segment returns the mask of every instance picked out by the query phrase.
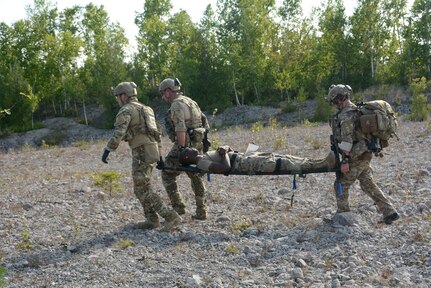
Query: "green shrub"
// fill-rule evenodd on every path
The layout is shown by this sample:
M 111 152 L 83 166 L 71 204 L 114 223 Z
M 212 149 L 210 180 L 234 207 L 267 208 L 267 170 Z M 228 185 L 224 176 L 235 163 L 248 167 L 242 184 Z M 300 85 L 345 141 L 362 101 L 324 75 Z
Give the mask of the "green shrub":
M 23 232 L 23 238 L 16 246 L 17 249 L 20 250 L 29 250 L 31 249 L 33 244 L 32 243 L 30 240 L 30 237 L 28 229 L 26 228 Z
M 319 98 L 318 101 L 318 105 L 314 113 L 314 122 L 326 122 L 331 118 L 334 113 L 334 108 L 330 105 L 328 101 L 327 101 L 323 98 Z
M 107 171 L 105 172 L 98 172 L 93 175 L 94 183 L 94 185 L 102 187 L 105 191 L 109 191 L 110 196 L 112 196 L 112 192 L 117 191 L 122 191 L 123 189 L 119 183 L 119 179 L 121 178 L 121 174 L 116 171 Z
M 3 287 L 5 285 L 5 281 L 4 278 L 7 272 L 7 270 L 4 266 L 0 266 L 0 287 Z
M 258 121 L 259 122 L 255 122 L 253 125 L 252 123 L 251 132 L 255 133 L 259 133 L 263 128 L 263 124 L 262 123 Z
M 411 113 L 408 118 L 413 121 L 427 121 L 429 114 L 428 116 L 427 98 L 424 94 L 427 88 L 427 82 L 425 77 L 418 79 L 414 79 L 410 85 L 410 89 L 412 93 L 412 109 Z
M 285 113 L 291 113 L 296 111 L 297 107 L 295 104 L 291 103 L 287 103 L 283 106 L 282 111 Z

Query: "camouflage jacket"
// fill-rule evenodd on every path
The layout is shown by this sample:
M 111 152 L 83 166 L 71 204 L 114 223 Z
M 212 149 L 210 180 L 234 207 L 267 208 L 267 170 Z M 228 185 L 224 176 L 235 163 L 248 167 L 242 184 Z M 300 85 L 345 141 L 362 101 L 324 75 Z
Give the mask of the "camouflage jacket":
M 137 100 L 136 97 L 132 97 L 129 102 L 122 106 L 116 116 L 116 120 L 114 126 L 114 131 L 112 136 L 108 142 L 107 147 L 108 150 L 113 151 L 117 149 L 122 140 L 128 142 L 131 148 L 135 148 L 141 145 L 148 143 L 156 142 L 161 143 L 160 131 L 157 126 L 156 123 L 153 110 L 149 107 L 144 105 Z
M 349 101 L 348 105 L 343 109 L 337 112 L 332 119 L 330 124 L 332 128 L 334 140 L 339 149 L 350 152 L 350 158 L 355 159 L 368 150 L 366 142 L 357 127 L 358 123 L 359 113 L 358 109 L 355 104 Z

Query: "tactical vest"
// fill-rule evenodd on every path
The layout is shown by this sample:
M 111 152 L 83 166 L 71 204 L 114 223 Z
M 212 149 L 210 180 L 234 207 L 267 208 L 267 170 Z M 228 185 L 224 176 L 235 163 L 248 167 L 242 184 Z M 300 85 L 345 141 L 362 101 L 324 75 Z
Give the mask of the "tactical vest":
M 191 119 L 187 120 L 186 121 L 186 127 L 189 128 L 201 128 L 202 126 L 202 118 L 201 113 L 202 115 L 200 108 L 196 102 L 188 97 L 183 96 L 179 96 L 172 101 L 174 102 L 178 101 L 186 105 L 189 109 L 191 117 Z
M 332 129 L 332 133 L 334 141 L 338 144 L 342 142 L 341 135 L 341 125 L 342 119 L 340 119 L 340 111 L 338 111 L 331 120 L 330 125 Z M 353 124 L 354 126 L 353 133 L 352 137 L 354 142 L 361 140 L 361 135 L 357 133 L 356 125 L 358 117 L 356 108 L 355 108 L 345 112 L 343 112 L 343 114 L 348 113 L 350 120 Z
M 161 134 L 157 126 L 152 108 L 142 104 L 136 101 L 132 101 L 126 104 L 130 110 L 131 114 L 131 120 L 128 128 L 126 132 L 125 141 L 129 142 L 129 145 L 133 148 L 141 145 L 156 142 L 160 142 L 161 138 L 160 137 Z
M 191 119 L 185 120 L 187 131 L 187 142 L 190 146 L 195 148 L 202 152 L 203 148 L 203 141 L 209 128 L 209 125 L 206 118 L 201 111 L 200 108 L 196 102 L 188 97 L 183 96 L 179 96 L 173 100 L 173 102 L 178 101 L 186 105 L 189 109 Z M 165 119 L 165 127 L 168 135 L 171 141 L 174 142 L 176 141 L 176 133 L 174 124 L 171 118 L 170 110 L 169 109 Z

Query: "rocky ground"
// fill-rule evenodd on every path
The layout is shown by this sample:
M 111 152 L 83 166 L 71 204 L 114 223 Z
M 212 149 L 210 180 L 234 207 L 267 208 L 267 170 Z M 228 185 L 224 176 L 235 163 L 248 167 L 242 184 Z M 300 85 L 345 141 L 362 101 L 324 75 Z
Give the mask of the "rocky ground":
M 380 213 L 356 183 L 351 191 L 352 212 L 334 218 L 335 204 L 332 188 L 335 174 L 310 174 L 303 178 L 296 177 L 297 190 L 292 189 L 293 176 L 234 176 L 212 175 L 207 183 L 208 221 L 191 220 L 195 205 L 188 179 L 184 174 L 179 179 L 179 184 L 190 212 L 183 217 L 179 230 L 172 232 L 134 230 L 132 225 L 144 219 L 141 207 L 132 191 L 130 151 L 124 142 L 117 151 L 111 154 L 107 166 L 100 159 L 108 135 L 103 132 L 92 140 L 72 142 L 68 147 L 51 146 L 14 148 L 0 154 L 0 220 L 0 275 L 5 287 L 431 287 L 431 129 L 428 123 L 400 121 L 399 141 L 391 141 L 382 158 L 373 159 L 375 178 L 401 214 L 401 219 L 389 226 L 382 223 Z M 260 150 L 314 157 L 326 156 L 330 129 L 326 124 L 284 126 L 273 122 L 271 126 L 234 127 L 211 132 L 212 143 L 229 145 L 243 152 L 250 141 L 260 145 Z M 94 176 L 110 171 L 120 173 L 120 188 L 110 192 L 95 184 Z M 154 170 L 154 186 L 168 204 L 168 199 L 161 183 L 160 171 Z M 169 148 L 168 138 L 164 138 L 164 147 Z M 292 191 L 295 195 L 291 207 Z

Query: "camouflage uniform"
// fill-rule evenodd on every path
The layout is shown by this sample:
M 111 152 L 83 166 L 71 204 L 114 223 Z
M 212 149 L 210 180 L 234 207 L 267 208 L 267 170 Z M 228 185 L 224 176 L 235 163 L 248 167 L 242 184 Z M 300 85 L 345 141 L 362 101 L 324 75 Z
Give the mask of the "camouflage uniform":
M 205 128 L 202 126 L 201 111 L 197 103 L 188 97 L 182 95 L 178 95 L 171 104 L 167 121 L 171 123 L 167 125 L 175 129 L 172 131 L 168 131 L 170 139 L 174 142 L 173 146 L 165 159 L 166 166 L 181 166 L 178 160 L 179 154 L 179 146 L 176 138 L 175 133 L 179 131 L 191 131 L 194 135 L 191 140 L 190 133 L 186 133 L 186 142 L 189 147 L 197 148 L 201 154 L 203 147 L 202 141 Z M 185 214 L 185 206 L 183 198 L 178 189 L 177 178 L 182 171 L 162 170 L 162 178 L 163 184 L 170 199 L 173 207 L 179 214 Z M 191 181 L 191 186 L 195 196 L 196 206 L 196 218 L 202 220 L 206 219 L 206 209 L 205 186 L 201 175 L 189 172 L 185 172 Z
M 146 221 L 142 223 L 140 228 L 146 229 L 159 227 L 160 225 L 158 214 L 167 220 L 167 222 L 178 222 L 180 216 L 173 210 L 168 208 L 164 203 L 161 198 L 153 189 L 151 182 L 152 172 L 154 164 L 159 158 L 158 146 L 160 146 L 160 133 L 157 129 L 153 109 L 140 103 L 135 96 L 131 96 L 128 100 L 120 109 L 116 117 L 114 132 L 105 149 L 111 151 L 115 151 L 122 140 L 127 141 L 132 151 L 132 173 L 134 188 L 134 193 L 143 207 Z
M 335 163 L 335 158 L 332 153 L 325 158 L 321 159 L 311 159 L 293 156 L 291 155 L 280 155 L 267 152 L 257 152 L 249 154 L 230 152 L 228 155 L 229 159 L 232 159 L 233 154 L 236 153 L 236 155 L 229 173 L 234 175 L 247 173 L 251 175 L 260 172 L 277 174 L 276 170 L 278 169 L 282 171 L 292 171 L 292 175 L 296 172 L 299 173 L 304 170 L 321 169 L 330 169 L 334 167 Z M 198 162 L 196 166 L 203 171 L 209 171 L 209 166 L 213 163 L 222 163 L 222 159 L 218 151 L 212 151 L 206 152 Z M 277 161 L 281 161 L 277 169 Z
M 334 140 L 337 146 L 344 150 L 350 151 L 348 160 L 349 166 L 349 172 L 345 174 L 341 173 L 340 178 L 335 181 L 334 187 L 337 203 L 338 212 L 345 212 L 350 211 L 349 202 L 349 187 L 357 180 L 359 180 L 361 188 L 375 203 L 384 217 L 388 216 L 396 212 L 393 206 L 373 180 L 371 164 L 372 152 L 368 150 L 367 144 L 364 138 L 355 126 L 359 115 L 356 105 L 348 100 L 347 106 L 342 110 L 337 112 L 331 122 Z M 339 194 L 337 187 L 339 181 L 342 186 L 342 190 Z

